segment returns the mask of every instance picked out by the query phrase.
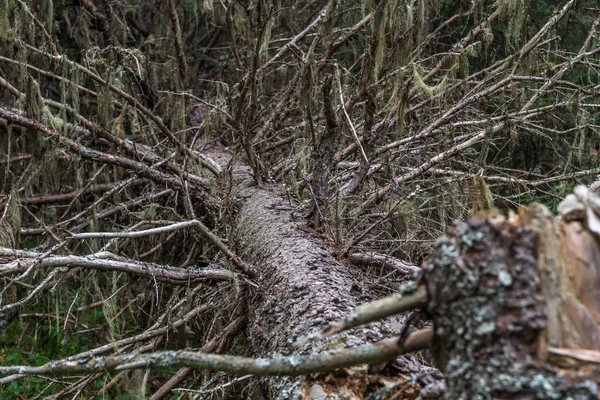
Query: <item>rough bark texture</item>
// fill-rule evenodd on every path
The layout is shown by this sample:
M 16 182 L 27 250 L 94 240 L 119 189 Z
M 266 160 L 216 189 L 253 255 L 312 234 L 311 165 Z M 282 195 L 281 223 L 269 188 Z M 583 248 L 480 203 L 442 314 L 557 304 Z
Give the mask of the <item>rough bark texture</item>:
M 449 230 L 448 235 L 439 239 L 436 252 L 430 260 L 423 278 L 430 296 L 428 308 L 435 324 L 434 353 L 437 358 L 437 364 L 445 374 L 447 385 L 445 399 L 597 399 L 596 386 L 590 382 L 571 384 L 538 358 L 539 340 L 547 324 L 537 260 L 537 234 L 519 223 L 502 223 L 495 227 L 489 220 L 472 219 L 469 223 L 459 223 Z
M 276 187 L 262 188 L 251 185 L 247 168 L 234 168 L 234 196 L 238 204 L 233 242 L 237 253 L 257 270 L 255 280 L 259 287 L 252 289 L 249 327 L 252 355 L 257 356 L 272 356 L 278 354 L 305 354 L 359 345 L 393 335 L 392 331 L 382 324 L 372 324 L 337 335 L 328 340 L 306 340 L 307 336 L 322 328 L 331 322 L 344 318 L 358 305 L 371 299 L 363 291 L 364 276 L 359 268 L 345 265 L 333 257 L 324 241 L 306 226 L 306 222 L 292 218 L 293 205 L 278 195 Z M 401 391 L 404 400 L 417 398 L 421 385 L 428 381 L 411 382 L 410 374 L 418 372 L 421 365 L 414 356 L 408 356 L 396 361 L 392 374 L 386 369 L 359 367 L 308 378 L 269 379 L 264 395 L 270 398 L 293 399 L 322 399 L 329 398 L 361 399 L 381 389 L 387 390 L 390 395 Z M 213 156 L 218 162 L 220 156 Z

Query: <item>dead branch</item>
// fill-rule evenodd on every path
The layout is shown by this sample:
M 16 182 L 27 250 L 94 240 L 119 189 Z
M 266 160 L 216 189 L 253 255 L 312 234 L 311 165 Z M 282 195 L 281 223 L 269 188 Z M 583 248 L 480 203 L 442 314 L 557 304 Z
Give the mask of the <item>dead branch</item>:
M 402 343 L 399 338 L 388 339 L 372 344 L 356 347 L 342 351 L 337 350 L 317 355 L 284 357 L 265 359 L 256 359 L 232 356 L 225 356 L 185 351 L 165 351 L 146 354 L 128 354 L 120 356 L 96 357 L 86 360 L 70 361 L 58 360 L 39 367 L 19 366 L 0 366 L 0 374 L 48 375 L 52 376 L 96 372 L 100 371 L 109 372 L 149 368 L 182 367 L 227 372 L 239 375 L 251 374 L 258 376 L 296 376 L 324 372 L 355 365 L 388 361 L 408 352 L 424 349 L 428 347 L 434 332 L 429 328 L 411 333 Z
M 146 263 L 130 260 L 111 259 L 109 254 L 93 254 L 86 256 L 52 256 L 37 260 L 22 257 L 34 257 L 38 258 L 40 254 L 28 252 L 22 252 L 14 249 L 0 248 L 0 255 L 18 258 L 7 263 L 0 264 L 0 276 L 7 276 L 25 272 L 35 263 L 35 269 L 50 268 L 84 268 L 111 271 L 119 271 L 142 277 L 186 285 L 197 280 L 232 280 L 236 279 L 236 274 L 223 269 L 205 269 L 192 270 Z
M 368 265 L 383 266 L 393 270 L 395 270 L 402 274 L 408 275 L 412 274 L 413 275 L 419 272 L 421 268 L 405 261 L 390 256 L 378 254 L 371 252 L 367 253 L 350 253 L 347 257 L 352 262 L 364 265 Z

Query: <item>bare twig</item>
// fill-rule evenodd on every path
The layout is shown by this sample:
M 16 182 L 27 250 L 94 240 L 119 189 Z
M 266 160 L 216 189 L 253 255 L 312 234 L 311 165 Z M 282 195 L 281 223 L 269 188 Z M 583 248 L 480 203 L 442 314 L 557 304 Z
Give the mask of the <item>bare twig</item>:
M 235 274 L 229 271 L 221 269 L 202 269 L 194 270 L 163 266 L 135 261 L 110 258 L 110 254 L 94 254 L 87 256 L 50 256 L 37 261 L 33 259 L 23 259 L 31 253 L 7 248 L 0 248 L 0 255 L 18 258 L 16 260 L 0 264 L 0 276 L 5 276 L 27 271 L 31 263 L 36 263 L 36 268 L 85 268 L 110 271 L 122 271 L 133 275 L 181 284 L 187 284 L 192 281 L 208 279 L 213 280 L 235 280 Z

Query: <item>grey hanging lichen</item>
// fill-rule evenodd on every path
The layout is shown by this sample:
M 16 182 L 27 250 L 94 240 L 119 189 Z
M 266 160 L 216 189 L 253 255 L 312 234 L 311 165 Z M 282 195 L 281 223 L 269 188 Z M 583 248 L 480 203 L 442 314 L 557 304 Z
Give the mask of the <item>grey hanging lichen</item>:
M 42 122 L 46 125 L 52 127 L 53 130 L 57 132 L 62 132 L 65 124 L 64 120 L 58 116 L 54 115 L 46 105 L 42 109 Z
M 385 18 L 385 12 L 380 17 L 380 13 L 376 13 L 374 18 L 373 25 L 374 34 L 376 42 L 376 47 L 374 50 L 375 55 L 373 65 L 373 75 L 376 80 L 380 75 L 381 68 L 383 64 L 384 57 L 386 50 L 385 37 L 387 18 Z
M 441 94 L 444 90 L 446 86 L 448 79 L 448 75 L 445 75 L 441 81 L 435 85 L 429 85 L 424 82 L 416 67 L 413 67 L 413 77 L 414 87 L 421 93 L 428 97 L 432 97 Z
M 396 129 L 397 139 L 401 138 L 404 133 L 405 125 L 405 117 L 406 109 L 408 104 L 410 91 L 410 81 L 405 79 L 404 76 L 407 74 L 402 73 L 400 78 L 396 80 L 399 81 L 400 88 L 394 93 L 393 98 L 398 98 L 398 103 L 396 111 Z
M 14 55 L 14 59 L 19 62 L 19 63 L 16 69 L 17 74 L 16 78 L 17 82 L 17 86 L 20 90 L 24 92 L 27 84 L 28 76 L 27 63 L 28 65 L 28 52 L 26 48 L 22 45 L 20 41 L 14 41 L 18 45 L 14 47 L 15 51 Z
M 261 43 L 259 53 L 259 59 L 261 64 L 268 60 L 268 51 L 269 45 L 271 38 L 271 32 L 273 23 L 272 18 L 268 18 L 265 22 L 264 32 L 261 39 Z
M 31 75 L 28 75 L 26 91 L 26 101 L 25 108 L 27 115 L 31 118 L 35 120 L 39 120 L 42 118 L 44 105 L 42 99 L 39 85 Z
M 465 193 L 467 197 L 467 201 L 471 204 L 471 208 L 469 210 L 469 214 L 472 215 L 482 211 L 486 211 L 493 208 L 493 197 L 489 187 L 481 175 L 475 175 L 465 182 Z
M 65 78 L 61 83 L 62 86 L 63 81 L 65 85 L 64 89 L 61 87 L 61 97 L 63 94 L 63 90 L 64 90 L 65 98 L 66 100 L 68 98 L 73 109 L 79 112 L 80 106 L 79 86 L 81 79 L 81 71 L 72 64 L 70 63 L 64 63 L 63 72 L 65 75 L 62 76 Z
M 494 39 L 494 35 L 492 30 L 490 26 L 486 24 L 482 31 L 483 33 L 482 37 L 483 39 L 484 50 L 487 50 L 492 43 Z
M 8 203 L 6 204 L 2 214 L 2 219 L 0 219 L 0 247 L 8 247 L 15 248 L 19 246 L 19 241 L 21 225 L 21 213 L 19 193 L 17 188 L 13 188 L 8 197 Z
M 422 3 L 421 0 L 403 0 L 389 3 L 396 3 L 392 9 L 392 4 L 388 4 L 388 11 L 390 18 L 388 23 L 392 41 L 388 42 L 393 63 L 395 68 L 400 68 L 406 65 L 409 60 L 414 47 L 415 39 L 422 30 L 422 26 L 424 19 L 424 8 L 419 11 L 419 5 L 414 3 Z M 418 12 L 422 13 L 419 17 Z
M 214 13 L 214 7 L 213 0 L 203 0 L 203 9 L 205 13 L 212 16 Z
M 97 116 L 98 114 L 98 121 L 100 125 L 105 126 L 109 123 L 112 118 L 111 101 L 112 103 L 112 93 L 108 85 L 108 79 L 107 84 L 101 87 L 98 93 L 97 101 L 98 103 L 97 107 L 98 109 Z
M 0 0 L 0 40 L 1 38 L 0 44 L 2 47 L 0 52 L 4 54 L 5 53 L 4 48 L 6 46 L 5 41 L 9 39 L 11 36 L 9 18 L 9 0 Z
M 586 150 L 586 144 L 588 140 L 588 130 L 587 128 L 589 123 L 592 119 L 590 115 L 587 111 L 582 108 L 579 108 L 576 119 L 577 132 L 575 146 L 575 150 L 578 158 L 582 158 Z
M 44 104 L 41 96 L 40 87 L 37 81 L 30 75 L 28 75 L 25 93 L 25 98 L 23 99 L 26 113 L 28 117 L 36 120 L 40 120 L 44 121 L 46 112 L 49 112 L 47 108 Z M 43 151 L 44 146 L 43 138 L 41 133 L 33 130 L 31 130 L 26 133 L 27 141 L 26 145 L 33 151 L 34 154 Z
M 414 35 L 414 39 L 416 44 L 420 43 L 424 25 L 425 19 L 425 0 L 416 0 L 415 7 Z
M 14 6 L 14 10 L 13 19 L 14 31 L 20 38 L 25 40 L 26 43 L 31 44 L 36 43 L 35 39 L 36 33 L 38 29 L 36 25 L 36 21 L 32 17 L 32 13 L 29 8 L 25 2 L 17 2 Z
M 335 25 L 334 15 L 336 11 L 337 5 L 337 0 L 329 0 L 325 9 L 325 17 L 323 22 L 321 25 L 321 37 L 324 45 L 327 46 L 331 43 L 332 39 L 333 29 Z
M 53 31 L 54 19 L 54 4 L 53 0 L 47 0 L 43 3 L 45 3 L 46 10 L 45 14 L 46 20 L 46 28 L 49 35 L 52 35 Z
M 505 23 L 505 36 L 507 45 L 518 45 L 520 40 L 521 31 L 527 15 L 527 0 L 497 0 L 494 4 L 500 15 L 500 19 Z

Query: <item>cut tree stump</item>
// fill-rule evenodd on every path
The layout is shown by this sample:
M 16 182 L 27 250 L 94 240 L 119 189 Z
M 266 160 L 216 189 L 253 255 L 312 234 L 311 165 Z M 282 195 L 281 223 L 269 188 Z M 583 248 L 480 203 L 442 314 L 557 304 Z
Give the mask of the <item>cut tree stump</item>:
M 570 218 L 555 218 L 544 206 L 536 205 L 521 210 L 520 216 L 507 220 L 503 218 L 472 218 L 468 223 L 456 223 L 437 243 L 436 250 L 425 265 L 421 280 L 427 289 L 429 299 L 427 309 L 434 323 L 434 340 L 432 350 L 436 363 L 446 378 L 445 399 L 598 399 L 596 383 L 581 378 L 600 376 L 593 373 L 579 374 L 560 371 L 548 363 L 548 354 L 570 359 L 582 354 L 578 349 L 598 349 L 598 272 L 599 262 L 598 241 L 586 222 L 585 213 L 570 214 Z

